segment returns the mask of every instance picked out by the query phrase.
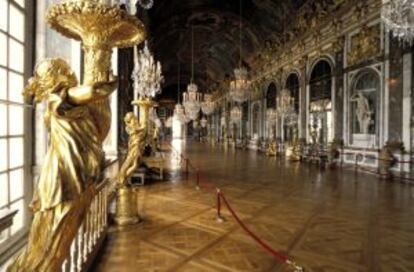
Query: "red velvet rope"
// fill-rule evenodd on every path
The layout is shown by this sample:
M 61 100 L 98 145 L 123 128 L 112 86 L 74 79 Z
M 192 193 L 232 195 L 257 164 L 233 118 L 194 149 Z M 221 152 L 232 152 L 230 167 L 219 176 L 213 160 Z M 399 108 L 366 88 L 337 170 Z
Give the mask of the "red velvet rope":
M 238 216 L 229 203 L 226 198 L 223 194 L 219 192 L 218 194 L 221 198 L 229 211 L 238 223 L 251 238 L 253 239 L 266 250 L 270 253 L 277 259 L 284 263 L 288 263 L 288 258 L 284 255 L 273 249 L 272 247 L 262 240 L 245 225 Z
M 245 232 L 263 248 L 280 261 L 289 265 L 293 266 L 297 271 L 301 271 L 302 268 L 298 266 L 293 262 L 291 261 L 284 255 L 275 250 L 268 244 L 261 239 L 246 226 L 233 209 L 225 197 L 221 190 L 217 188 L 214 184 L 208 181 L 207 178 L 202 179 L 203 175 L 201 174 L 200 170 L 195 168 L 192 164 L 190 160 L 187 158 L 189 166 L 196 170 L 197 186 L 201 189 L 205 190 L 210 193 L 217 192 L 217 215 L 221 216 L 220 211 L 221 213 L 221 204 L 220 199 L 222 199 L 227 208 L 231 214 Z M 172 150 L 174 148 L 171 146 Z

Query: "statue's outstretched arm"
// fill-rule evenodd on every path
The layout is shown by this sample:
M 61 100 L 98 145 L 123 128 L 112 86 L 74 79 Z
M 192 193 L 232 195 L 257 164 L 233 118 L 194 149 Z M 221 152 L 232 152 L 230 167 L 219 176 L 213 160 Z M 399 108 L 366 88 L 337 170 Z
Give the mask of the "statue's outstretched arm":
M 117 82 L 115 79 L 107 82 L 100 82 L 90 86 L 87 85 L 70 88 L 68 92 L 68 99 L 71 104 L 78 105 L 83 105 L 103 99 L 109 96 L 117 87 Z

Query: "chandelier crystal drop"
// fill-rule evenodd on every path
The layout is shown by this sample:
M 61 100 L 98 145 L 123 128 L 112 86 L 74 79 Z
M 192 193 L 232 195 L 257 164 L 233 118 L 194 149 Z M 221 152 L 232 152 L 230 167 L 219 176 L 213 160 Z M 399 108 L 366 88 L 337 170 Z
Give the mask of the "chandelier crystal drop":
M 213 100 L 213 95 L 211 94 L 204 94 L 204 100 L 201 104 L 201 108 L 203 113 L 206 115 L 210 115 L 214 112 L 215 108 L 215 103 Z
M 383 0 L 382 12 L 381 13 L 382 20 L 385 25 L 385 29 L 389 32 L 391 32 L 393 36 L 401 41 L 410 45 L 414 43 L 414 0 Z
M 134 81 L 134 89 L 136 93 L 138 93 L 141 98 L 152 98 L 161 92 L 161 85 L 164 80 L 162 75 L 161 66 L 160 62 L 156 62 L 153 57 L 148 48 L 147 42 L 145 42 L 145 46 L 137 55 L 135 62 L 135 66 L 132 74 L 132 78 Z

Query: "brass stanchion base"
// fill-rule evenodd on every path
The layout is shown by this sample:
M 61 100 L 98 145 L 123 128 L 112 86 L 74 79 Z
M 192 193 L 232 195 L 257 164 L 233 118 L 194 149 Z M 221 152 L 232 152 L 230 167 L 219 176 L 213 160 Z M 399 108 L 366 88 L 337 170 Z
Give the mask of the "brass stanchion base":
M 123 226 L 136 224 L 140 222 L 141 220 L 138 214 L 137 203 L 137 198 L 136 194 L 132 188 L 127 186 L 125 186 L 118 189 L 117 193 L 116 208 L 116 213 L 114 219 L 117 225 Z

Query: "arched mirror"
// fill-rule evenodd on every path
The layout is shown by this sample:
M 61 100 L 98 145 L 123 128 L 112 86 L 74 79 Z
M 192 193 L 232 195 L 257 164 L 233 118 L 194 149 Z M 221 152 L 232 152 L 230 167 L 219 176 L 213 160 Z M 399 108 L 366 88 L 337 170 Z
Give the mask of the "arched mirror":
M 269 84 L 266 95 L 266 130 L 267 138 L 270 139 L 274 139 L 276 136 L 276 103 L 277 89 L 276 85 L 273 82 Z
M 299 78 L 297 73 L 291 73 L 287 78 L 285 87 L 290 93 L 290 97 L 294 98 L 293 99 L 294 113 L 295 113 L 294 117 L 290 118 L 290 122 L 286 122 L 285 121 L 283 130 L 284 136 L 285 141 L 290 142 L 294 139 L 298 137 L 297 132 L 298 134 L 298 126 L 297 117 L 299 113 L 299 92 L 300 88 L 299 84 Z
M 257 103 L 256 102 L 253 106 L 252 111 L 252 136 L 253 140 L 257 140 L 259 139 L 260 123 L 260 105 Z
M 309 114 L 310 112 L 308 128 L 311 142 L 315 144 L 327 145 L 333 138 L 332 117 L 332 68 L 330 63 L 325 60 L 319 60 L 315 65 L 312 71 L 309 84 L 310 85 L 309 102 Z

